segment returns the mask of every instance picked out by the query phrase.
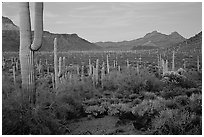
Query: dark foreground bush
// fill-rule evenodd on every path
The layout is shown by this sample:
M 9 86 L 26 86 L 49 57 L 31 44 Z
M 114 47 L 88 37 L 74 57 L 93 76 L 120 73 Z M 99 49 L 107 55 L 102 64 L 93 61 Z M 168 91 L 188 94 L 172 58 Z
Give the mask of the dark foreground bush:
M 154 129 L 154 134 L 167 135 L 187 135 L 194 134 L 201 135 L 202 133 L 202 120 L 201 116 L 198 116 L 193 113 L 189 113 L 188 111 L 181 111 L 177 109 L 168 109 L 160 112 L 160 115 L 156 117 L 152 123 L 153 131 Z
M 66 131 L 66 127 L 62 124 L 60 122 L 55 116 L 51 109 L 41 106 L 32 107 L 26 102 L 22 102 L 21 98 L 19 96 L 15 96 L 15 98 L 10 98 L 6 100 L 3 100 L 2 111 L 2 134 L 7 135 L 18 135 L 39 134 L 64 134 Z

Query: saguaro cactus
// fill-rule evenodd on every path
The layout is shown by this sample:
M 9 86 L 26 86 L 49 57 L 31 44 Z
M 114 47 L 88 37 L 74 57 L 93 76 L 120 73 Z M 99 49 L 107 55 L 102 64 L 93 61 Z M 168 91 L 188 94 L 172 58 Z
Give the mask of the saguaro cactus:
M 98 74 L 99 70 L 98 72 L 99 68 L 99 59 L 97 59 L 96 62 L 95 74 L 96 84 L 98 84 Z
M 92 74 L 92 69 L 91 60 L 89 58 L 89 76 L 93 75 Z
M 29 93 L 28 95 L 30 103 L 35 104 L 36 96 L 35 87 L 34 59 L 34 51 L 36 51 L 40 48 L 42 44 L 43 26 L 43 3 L 39 2 L 35 3 L 35 15 L 34 34 L 34 40 L 32 44 L 31 42 L 32 38 L 31 33 L 31 27 L 30 16 L 29 3 L 27 2 L 21 2 L 20 4 L 19 2 L 20 10 L 20 14 L 19 12 L 20 18 L 20 43 L 19 54 L 21 69 L 22 85 L 23 91 L 28 91 Z
M 108 54 L 107 56 L 107 74 L 109 74 L 110 70 L 109 61 Z
M 129 60 L 127 58 L 126 63 L 128 70 L 130 65 L 129 63 Z
M 105 77 L 105 63 L 103 61 L 102 65 L 101 74 L 101 84 L 103 88 L 104 83 L 103 85 L 103 81 Z
M 55 38 L 54 41 L 54 64 L 55 78 L 55 88 L 57 89 L 59 85 L 59 81 L 58 72 L 58 63 L 57 50 L 57 38 Z
M 198 72 L 200 68 L 199 57 L 200 56 L 197 56 L 197 70 Z
M 16 86 L 16 75 L 15 66 L 13 66 L 13 74 L 14 86 Z
M 172 71 L 175 71 L 175 61 L 174 63 L 175 57 L 175 51 L 173 51 L 172 60 Z

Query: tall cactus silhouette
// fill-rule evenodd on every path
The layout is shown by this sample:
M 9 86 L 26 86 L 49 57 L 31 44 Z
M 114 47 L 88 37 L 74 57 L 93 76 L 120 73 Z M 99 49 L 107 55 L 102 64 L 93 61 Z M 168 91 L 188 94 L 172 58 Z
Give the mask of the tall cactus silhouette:
M 172 71 L 175 71 L 175 51 L 173 51 L 172 60 Z
M 109 61 L 108 54 L 107 56 L 107 74 L 109 74 L 110 70 Z
M 201 70 L 200 69 L 200 68 L 199 55 L 198 57 L 197 55 L 197 71 Z
M 57 89 L 59 85 L 59 81 L 58 72 L 58 63 L 57 50 L 57 38 L 55 38 L 54 41 L 54 64 L 55 78 L 55 88 Z
M 28 91 L 28 98 L 30 102 L 30 103 L 35 104 L 36 98 L 35 78 L 34 65 L 34 51 L 36 51 L 40 48 L 42 44 L 43 26 L 43 3 L 39 2 L 35 3 L 35 14 L 34 33 L 34 40 L 32 44 L 31 42 L 32 38 L 31 31 L 30 12 L 29 7 L 29 3 L 27 2 L 21 2 L 20 4 L 19 2 L 20 10 L 20 14 L 19 12 L 20 18 L 20 42 L 19 55 L 21 68 L 22 86 L 23 91 Z M 26 96 L 24 95 L 23 95 L 24 97 Z

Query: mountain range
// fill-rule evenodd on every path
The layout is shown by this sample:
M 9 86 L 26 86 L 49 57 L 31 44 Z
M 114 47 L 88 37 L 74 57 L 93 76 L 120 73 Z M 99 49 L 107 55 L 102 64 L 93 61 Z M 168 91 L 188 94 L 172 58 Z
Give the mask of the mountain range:
M 71 51 L 80 51 L 95 50 L 99 50 L 103 49 L 99 46 L 84 39 L 80 37 L 76 34 L 57 34 L 51 33 L 47 31 L 44 31 L 43 34 L 43 39 L 42 46 L 39 51 L 53 51 L 54 38 L 58 37 L 58 51 L 64 51 L 62 52 Z M 10 19 L 6 17 L 2 17 L 2 51 L 12 51 L 16 52 L 19 51 L 20 39 L 19 27 L 14 24 Z M 33 37 L 33 33 L 32 31 L 32 35 Z
M 150 33 L 147 33 L 144 37 L 128 41 L 116 42 L 100 42 L 94 43 L 102 47 L 104 47 L 108 49 L 117 50 L 133 50 L 146 49 L 163 48 L 168 47 L 175 44 L 185 41 L 186 39 L 183 37 L 177 32 L 172 32 L 172 33 L 168 35 L 160 33 L 161 32 L 154 31 Z
M 100 42 L 92 43 L 80 37 L 76 34 L 59 34 L 51 33 L 47 31 L 44 31 L 43 36 L 43 42 L 40 51 L 53 51 L 53 44 L 54 38 L 58 37 L 58 51 L 64 51 L 62 52 L 71 51 L 78 51 L 99 50 L 142 50 L 147 49 L 164 48 L 168 48 L 177 45 L 184 45 L 185 41 L 189 41 L 189 42 L 197 38 L 198 39 L 202 38 L 202 32 L 200 32 L 196 38 L 191 38 L 186 40 L 186 39 L 177 32 L 173 32 L 169 35 L 163 34 L 157 31 L 154 31 L 150 33 L 148 33 L 143 37 L 128 41 L 114 42 Z M 14 24 L 10 19 L 6 17 L 2 17 L 2 51 L 12 51 L 16 52 L 19 51 L 20 39 L 19 27 Z M 32 31 L 32 35 L 33 37 L 33 33 Z

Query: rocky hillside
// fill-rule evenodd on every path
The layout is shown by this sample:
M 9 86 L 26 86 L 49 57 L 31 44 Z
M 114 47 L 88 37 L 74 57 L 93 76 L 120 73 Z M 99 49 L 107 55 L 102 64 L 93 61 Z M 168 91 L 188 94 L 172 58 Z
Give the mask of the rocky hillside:
M 179 33 L 175 32 L 173 32 L 169 35 L 163 34 L 159 32 L 155 31 L 152 32 L 147 34 L 144 37 L 129 41 L 115 42 L 97 42 L 96 44 L 106 49 L 110 48 L 113 49 L 123 50 L 138 49 L 149 49 L 155 48 L 168 47 L 177 43 L 179 43 L 185 41 L 185 38 L 180 35 Z M 149 44 L 145 44 L 149 42 L 151 43 Z
M 202 49 L 202 31 L 200 32 L 194 36 L 190 37 L 190 38 L 183 42 L 181 42 L 177 44 L 173 45 L 175 46 L 170 47 L 171 50 L 171 48 L 173 49 L 177 49 L 181 51 L 188 52 L 195 50 L 201 51 Z
M 59 38 L 58 39 L 58 43 L 59 47 L 58 46 L 58 51 L 64 51 L 62 52 L 69 51 L 78 51 L 97 50 L 101 50 L 102 48 L 80 37 L 76 34 L 57 34 L 51 33 L 47 31 L 44 31 L 43 36 L 43 44 L 41 49 L 39 50 L 42 51 L 53 51 L 53 42 L 55 37 Z M 19 27 L 16 26 L 10 19 L 6 17 L 2 17 L 2 51 L 15 51 L 15 52 L 19 50 L 20 39 L 19 32 Z

